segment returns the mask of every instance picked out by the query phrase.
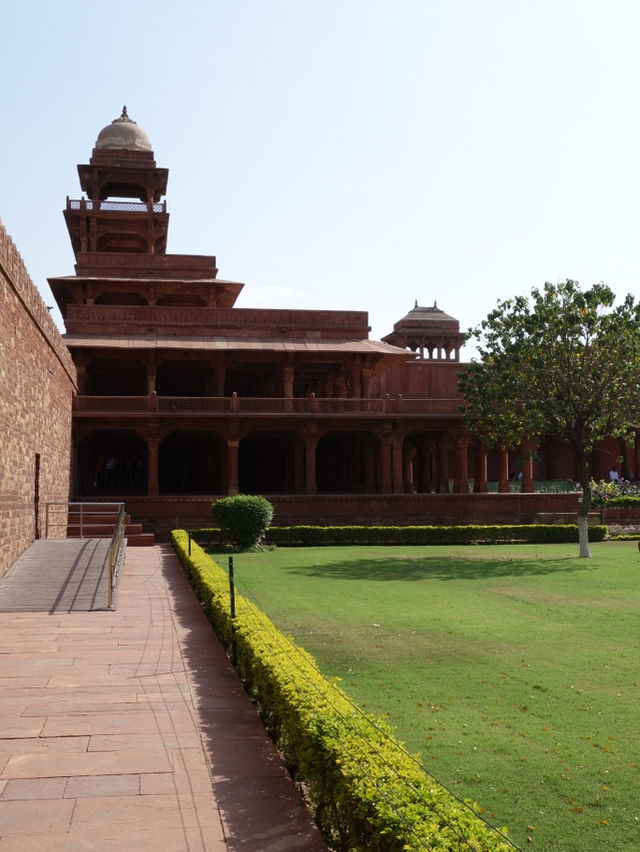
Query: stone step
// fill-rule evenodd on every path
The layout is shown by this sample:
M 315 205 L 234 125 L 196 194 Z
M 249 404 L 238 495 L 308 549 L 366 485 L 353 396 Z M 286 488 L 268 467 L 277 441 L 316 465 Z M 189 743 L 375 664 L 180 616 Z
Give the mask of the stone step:
M 155 537 L 154 533 L 138 533 L 140 534 L 127 535 L 127 544 L 131 547 L 144 547 L 149 546 L 151 547 L 155 545 Z
M 127 524 L 125 528 L 125 536 L 129 546 L 153 546 L 155 542 L 155 538 L 154 533 L 144 533 L 142 529 L 142 524 Z M 106 524 L 83 524 L 83 538 L 112 538 L 115 528 L 115 524 Z M 80 525 L 69 524 L 67 528 L 67 538 L 76 538 L 80 537 Z
M 92 512 L 90 513 L 86 512 L 82 513 L 74 510 L 70 510 L 67 515 L 67 522 L 70 524 L 79 525 L 82 518 L 83 523 L 102 524 L 116 523 L 119 515 L 118 511 L 113 512 L 109 511 Z M 131 519 L 129 514 L 125 514 L 125 522 L 129 523 Z

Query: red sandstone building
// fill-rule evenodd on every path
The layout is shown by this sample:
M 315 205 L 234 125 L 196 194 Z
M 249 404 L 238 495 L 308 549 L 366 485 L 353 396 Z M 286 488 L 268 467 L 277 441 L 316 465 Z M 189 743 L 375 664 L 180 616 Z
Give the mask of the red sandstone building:
M 211 496 L 258 492 L 276 499 L 280 520 L 425 520 L 424 505 L 403 499 L 428 494 L 486 492 L 488 481 L 496 479 L 504 492 L 518 453 L 490 453 L 472 443 L 462 431 L 457 379 L 462 336 L 458 321 L 437 307 L 414 306 L 381 342 L 370 340 L 366 312 L 241 309 L 234 306 L 243 284 L 220 279 L 215 257 L 166 254 L 169 215 L 165 202 L 168 170 L 157 166 L 148 136 L 125 111 L 99 133 L 89 164 L 77 166 L 83 197 L 68 201 L 64 213 L 76 259 L 75 275 L 48 279 L 68 329 L 65 338 L 78 372 L 78 395 L 74 398 L 72 492 L 76 498 L 123 498 L 132 512 L 156 525 L 159 517 L 205 523 Z M 534 473 L 543 478 L 570 478 L 574 467 L 568 448 L 553 442 L 540 449 L 539 462 L 524 464 L 522 491 L 532 491 Z M 610 452 L 606 452 L 594 471 L 604 474 L 610 468 Z
M 534 521 L 543 514 L 575 511 L 576 495 L 510 494 L 509 474 L 518 466 L 518 453 L 487 451 L 464 435 L 457 384 L 462 336 L 457 320 L 437 307 L 414 306 L 382 341 L 370 340 L 366 312 L 238 309 L 234 306 L 243 284 L 219 278 L 215 257 L 166 254 L 169 219 L 165 199 L 168 170 L 157 166 L 148 136 L 124 113 L 100 132 L 88 164 L 78 166 L 82 198 L 68 201 L 64 213 L 76 260 L 74 275 L 48 279 L 68 330 L 62 342 L 10 239 L 0 231 L 1 308 L 0 415 L 4 429 L 0 455 L 0 572 L 39 534 L 44 504 L 51 500 L 124 500 L 131 515 L 159 534 L 175 526 L 208 524 L 211 499 L 238 492 L 266 494 L 275 504 L 277 522 L 370 523 L 437 523 Z M 534 479 L 571 479 L 574 464 L 568 446 L 551 440 L 538 449 L 538 461 L 523 465 L 522 492 L 533 492 Z M 616 442 L 605 442 L 591 462 L 595 477 L 604 477 L 621 450 Z M 639 469 L 637 449 L 626 452 L 624 469 L 635 478 Z M 503 494 L 486 494 L 491 480 Z

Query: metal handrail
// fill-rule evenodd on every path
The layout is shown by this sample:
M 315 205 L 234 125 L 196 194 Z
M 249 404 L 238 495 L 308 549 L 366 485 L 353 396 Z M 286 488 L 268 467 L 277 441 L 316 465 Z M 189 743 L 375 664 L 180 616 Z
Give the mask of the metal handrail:
M 113 515 L 121 509 L 124 511 L 124 503 L 114 502 L 96 502 L 87 503 L 68 501 L 70 502 L 48 502 L 46 506 L 45 525 L 45 537 L 68 538 L 67 530 L 71 526 L 80 533 L 76 537 L 83 538 L 91 535 L 91 527 L 99 526 L 113 521 L 100 521 L 96 519 L 110 510 Z M 69 523 L 69 511 L 77 513 L 77 521 L 73 516 L 73 523 Z M 63 535 L 49 535 L 57 528 L 62 528 Z M 62 510 L 63 514 L 61 519 L 57 518 L 55 513 Z
M 120 509 L 116 525 L 108 552 L 109 579 L 108 592 L 108 609 L 114 609 L 114 594 L 124 559 L 126 544 L 126 539 L 125 534 L 126 528 L 124 504 L 120 504 Z
M 69 538 L 68 532 L 70 528 L 80 534 L 72 536 L 84 539 L 85 535 L 91 537 L 92 531 L 106 523 L 113 523 L 113 513 L 108 521 L 103 517 L 107 511 L 113 512 L 117 509 L 117 516 L 107 555 L 108 575 L 108 609 L 113 609 L 115 592 L 124 560 L 126 548 L 126 526 L 125 503 L 114 503 L 50 502 L 46 506 L 45 538 Z M 62 512 L 62 518 L 56 517 L 56 512 Z M 54 531 L 62 527 L 61 533 L 54 534 Z

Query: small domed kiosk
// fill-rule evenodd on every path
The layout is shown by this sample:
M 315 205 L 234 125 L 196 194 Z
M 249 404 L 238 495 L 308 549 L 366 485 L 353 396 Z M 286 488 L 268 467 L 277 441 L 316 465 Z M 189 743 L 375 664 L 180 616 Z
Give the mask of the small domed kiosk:
M 419 306 L 416 299 L 414 307 L 400 320 L 394 324 L 393 332 L 382 338 L 387 343 L 407 349 L 419 354 L 419 359 L 452 360 L 458 362 L 460 349 L 465 340 L 465 335 L 460 332 L 458 320 L 438 308 L 435 300 L 432 307 Z

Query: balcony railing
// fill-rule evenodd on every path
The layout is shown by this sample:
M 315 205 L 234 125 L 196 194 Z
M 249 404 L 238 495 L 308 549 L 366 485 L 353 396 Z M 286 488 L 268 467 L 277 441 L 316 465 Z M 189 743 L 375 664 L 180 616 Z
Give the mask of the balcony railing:
M 230 397 L 103 396 L 77 396 L 74 400 L 74 411 L 89 413 L 133 413 L 152 412 L 184 414 L 193 413 L 205 414 L 248 415 L 280 414 L 295 415 L 393 415 L 410 416 L 459 415 L 462 400 L 458 399 L 406 399 L 400 396 L 377 398 L 324 398 L 315 396 L 288 398 L 239 397 L 235 394 Z
M 67 210 L 74 210 L 118 211 L 128 212 L 146 213 L 150 210 L 148 206 L 145 202 L 114 201 L 110 200 L 98 201 L 94 201 L 87 199 L 76 200 L 67 198 Z M 151 207 L 152 212 L 157 213 L 166 213 L 166 201 L 153 203 Z

